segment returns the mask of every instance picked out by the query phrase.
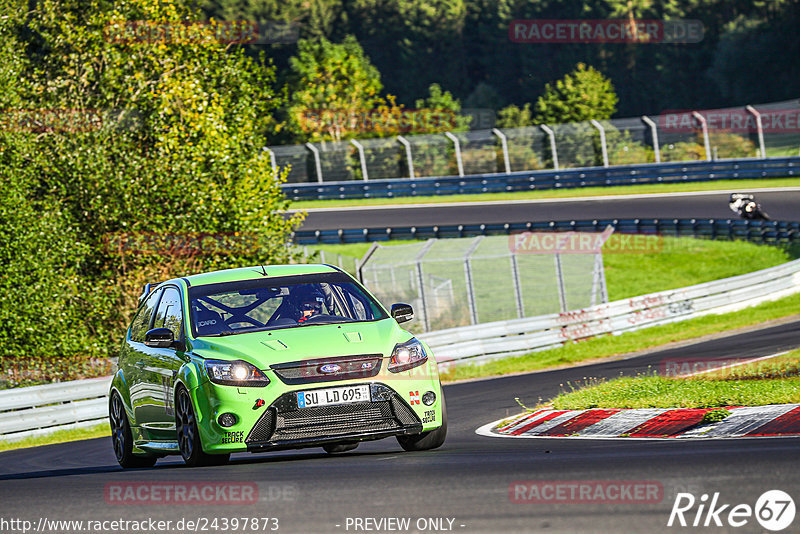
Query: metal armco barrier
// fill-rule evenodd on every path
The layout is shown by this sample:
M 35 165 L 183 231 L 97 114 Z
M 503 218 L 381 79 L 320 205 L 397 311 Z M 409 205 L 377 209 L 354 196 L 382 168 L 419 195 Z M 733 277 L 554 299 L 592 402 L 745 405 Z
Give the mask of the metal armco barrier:
M 631 298 L 564 313 L 443 330 L 420 335 L 433 349 L 441 369 L 456 365 L 478 364 L 497 359 L 558 347 L 569 341 L 585 339 L 605 334 L 615 334 L 689 319 L 711 313 L 724 313 L 778 298 L 800 291 L 800 259 L 786 264 L 763 270 L 713 282 Z
M 0 391 L 0 440 L 9 441 L 49 433 L 55 430 L 92 426 L 107 420 L 108 408 L 107 395 L 111 377 L 103 378 L 72 381 L 53 384 L 4 390 Z
M 476 325 L 432 332 L 418 335 L 433 348 L 441 368 L 457 365 L 468 365 L 560 346 L 566 341 L 590 338 L 599 335 L 624 332 L 693 318 L 705 314 L 732 311 L 791 294 L 800 291 L 800 259 L 783 265 L 735 277 L 674 290 L 665 291 L 557 314 Z M 110 377 L 0 391 L 0 440 L 8 441 L 63 429 L 97 424 L 107 419 L 107 394 Z
M 525 171 L 505 173 L 420 178 L 412 179 L 408 178 L 360 181 L 346 181 L 302 184 L 288 183 L 280 185 L 285 194 L 292 200 L 318 200 L 376 198 L 490 193 L 569 188 L 617 186 L 641 184 L 694 182 L 730 179 L 747 179 L 794 176 L 800 174 L 800 156 L 761 159 L 751 158 L 709 161 L 695 161 L 554 170 Z
M 800 222 L 772 221 L 757 221 L 733 219 L 605 219 L 601 220 L 563 221 L 520 223 L 374 228 L 303 231 L 297 231 L 292 238 L 297 245 L 336 244 L 396 240 L 475 237 L 481 235 L 504 235 L 528 231 L 550 231 L 559 232 L 568 231 L 601 232 L 609 225 L 614 227 L 616 233 L 657 234 L 665 236 L 688 237 L 732 240 L 737 239 L 758 243 L 772 244 L 800 242 Z

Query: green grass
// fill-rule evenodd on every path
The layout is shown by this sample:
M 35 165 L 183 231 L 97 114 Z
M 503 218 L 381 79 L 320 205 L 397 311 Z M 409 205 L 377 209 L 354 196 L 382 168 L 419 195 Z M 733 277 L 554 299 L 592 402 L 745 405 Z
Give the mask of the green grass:
M 737 367 L 735 374 L 728 370 L 682 378 L 655 376 L 626 377 L 591 384 L 583 388 L 568 384 L 571 391 L 560 394 L 550 403 L 557 409 L 624 408 L 715 408 L 792 403 L 800 403 L 800 377 L 797 372 L 800 361 L 800 349 L 788 354 L 767 360 Z M 723 419 L 728 414 L 721 410 L 715 410 L 706 415 L 714 421 Z
M 796 315 L 800 309 L 800 293 L 773 302 L 769 302 L 737 312 L 717 315 L 710 315 L 676 323 L 658 326 L 614 336 L 609 335 L 590 339 L 577 343 L 571 342 L 562 347 L 543 351 L 533 352 L 522 356 L 504 359 L 482 365 L 464 366 L 448 370 L 442 373 L 442 381 L 450 381 L 499 375 L 569 366 L 595 359 L 616 356 L 659 347 L 672 342 L 688 340 L 733 329 L 756 325 L 766 321 Z
M 743 191 L 750 189 L 759 188 L 800 186 L 800 178 L 776 178 L 774 179 L 725 180 L 710 182 L 700 182 L 669 184 L 646 184 L 626 186 L 561 189 L 504 193 L 468 194 L 457 195 L 356 199 L 336 199 L 320 201 L 301 201 L 293 202 L 291 207 L 298 210 L 314 208 L 385 205 L 489 201 L 571 198 L 589 196 L 624 195 L 637 194 L 726 190 Z
M 101 423 L 94 426 L 79 429 L 61 430 L 46 435 L 26 438 L 16 441 L 0 441 L 0 451 L 11 450 L 74 441 L 110 436 L 110 429 L 108 423 Z
M 785 249 L 766 245 L 758 245 L 741 241 L 716 241 L 686 238 L 674 238 L 664 237 L 661 250 L 655 253 L 641 254 L 604 253 L 603 258 L 609 297 L 612 301 L 670 289 L 674 289 L 751 272 L 781 264 L 791 260 L 791 256 Z
M 736 406 L 750 406 L 789 403 L 800 403 L 800 377 L 781 379 L 726 381 L 708 381 L 686 380 L 653 376 L 646 377 L 625 377 L 559 395 L 551 402 L 555 409 L 622 408 L 718 408 Z

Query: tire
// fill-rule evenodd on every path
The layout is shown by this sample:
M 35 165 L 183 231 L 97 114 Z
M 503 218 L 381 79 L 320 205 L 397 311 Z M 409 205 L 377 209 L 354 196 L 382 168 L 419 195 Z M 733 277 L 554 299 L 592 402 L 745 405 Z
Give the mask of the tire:
M 441 446 L 445 441 L 447 433 L 447 420 L 445 400 L 443 394 L 441 398 L 442 408 L 442 425 L 437 429 L 412 435 L 397 436 L 397 440 L 401 446 L 406 451 L 419 451 L 435 449 Z
M 146 454 L 133 454 L 133 441 L 129 421 L 122 401 L 118 393 L 114 392 L 111 397 L 109 405 L 109 420 L 112 434 L 111 438 L 112 442 L 112 446 L 117 460 L 121 467 L 126 468 L 146 468 L 154 466 L 158 458 L 157 456 Z
M 334 454 L 341 453 L 356 449 L 360 443 L 334 443 L 323 445 L 323 449 L 329 454 Z
M 205 453 L 202 448 L 194 410 L 191 398 L 188 392 L 184 387 L 180 387 L 177 393 L 175 406 L 177 438 L 180 452 L 186 465 L 190 467 L 196 467 L 216 465 L 222 465 L 228 462 L 230 454 L 219 454 L 213 455 Z

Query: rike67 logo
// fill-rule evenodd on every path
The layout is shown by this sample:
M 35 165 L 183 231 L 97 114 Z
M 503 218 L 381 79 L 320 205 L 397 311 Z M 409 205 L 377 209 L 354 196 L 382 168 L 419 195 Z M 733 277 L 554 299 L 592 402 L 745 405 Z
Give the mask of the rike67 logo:
M 772 490 L 764 492 L 752 507 L 748 504 L 738 504 L 734 505 L 720 502 L 720 495 L 717 491 L 711 496 L 704 494 L 698 499 L 690 493 L 677 493 L 667 524 L 668 527 L 676 526 L 685 527 L 729 527 L 738 528 L 751 524 L 753 519 L 764 529 L 774 532 L 781 531 L 790 526 L 794 520 L 796 511 L 793 499 L 786 493 L 780 490 Z

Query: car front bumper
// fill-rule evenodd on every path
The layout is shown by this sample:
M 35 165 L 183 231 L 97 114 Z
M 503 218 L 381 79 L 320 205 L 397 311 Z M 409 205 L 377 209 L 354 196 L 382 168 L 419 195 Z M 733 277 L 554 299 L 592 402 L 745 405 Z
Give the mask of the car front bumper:
M 416 434 L 439 427 L 441 423 L 441 388 L 437 380 L 426 373 L 424 377 L 419 376 L 385 382 L 379 376 L 372 379 L 290 387 L 283 386 L 268 396 L 265 388 L 241 388 L 204 383 L 193 391 L 198 414 L 198 424 L 204 451 L 208 453 L 253 452 L 323 446 L 329 443 L 366 441 L 401 435 Z M 371 401 L 301 408 L 297 404 L 297 392 L 350 385 L 369 384 Z M 226 412 L 234 413 L 237 418 L 236 424 L 228 428 L 221 427 L 218 421 L 220 415 Z M 431 390 L 436 394 L 436 402 L 429 406 L 419 403 L 420 395 Z M 412 392 L 416 393 L 416 403 L 408 394 Z

